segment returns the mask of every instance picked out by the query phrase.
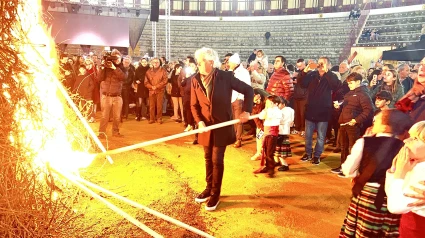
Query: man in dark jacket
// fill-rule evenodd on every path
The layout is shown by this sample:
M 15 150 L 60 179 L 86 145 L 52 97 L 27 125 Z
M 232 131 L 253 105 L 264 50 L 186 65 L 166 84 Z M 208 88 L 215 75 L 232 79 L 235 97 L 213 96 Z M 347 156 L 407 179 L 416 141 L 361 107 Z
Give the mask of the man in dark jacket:
M 145 85 L 144 84 L 145 77 L 147 70 L 149 70 L 148 62 L 146 58 L 142 58 L 138 67 L 136 70 L 135 75 L 134 82 L 137 86 L 136 97 L 136 119 L 137 121 L 144 120 L 147 118 L 147 100 L 149 96 L 149 92 Z
M 111 51 L 111 56 L 115 58 L 111 60 L 106 62 L 105 61 L 105 66 L 100 72 L 98 76 L 98 81 L 102 83 L 100 85 L 102 94 L 101 99 L 101 103 L 102 117 L 100 122 L 99 131 L 99 135 L 98 137 L 102 139 L 106 138 L 106 130 L 108 123 L 109 117 L 112 109 L 113 117 L 113 122 L 112 135 L 120 137 L 122 136 L 119 132 L 119 125 L 121 114 L 122 105 L 123 103 L 121 95 L 122 91 L 122 84 L 126 76 L 126 72 L 121 62 L 121 53 L 115 49 Z
M 308 161 L 312 160 L 312 163 L 316 165 L 320 164 L 320 157 L 324 149 L 325 136 L 332 109 L 332 91 L 336 90 L 341 86 L 341 82 L 336 75 L 329 70 L 331 65 L 328 57 L 322 57 L 318 59 L 317 71 L 307 72 L 311 71 L 310 64 L 301 72 L 300 82 L 301 86 L 308 89 L 308 96 L 305 114 L 305 131 L 306 129 L 305 138 L 305 153 L 301 160 L 304 161 Z M 313 155 L 312 143 L 314 130 L 317 130 L 317 141 Z
M 122 94 L 123 101 L 122 114 L 122 119 L 128 119 L 128 115 L 130 99 L 130 90 L 132 90 L 132 85 L 135 75 L 135 68 L 131 63 L 131 56 L 127 56 L 123 58 L 123 65 L 125 69 L 127 72 L 127 76 L 125 80 L 123 81 Z
M 341 165 L 345 162 L 346 159 L 356 141 L 361 135 L 360 133 L 362 124 L 369 120 L 373 115 L 373 106 L 372 101 L 368 93 L 368 89 L 364 86 L 361 85 L 363 76 L 353 71 L 347 78 L 346 81 L 350 90 L 344 97 L 342 105 L 342 110 L 338 122 L 340 124 L 339 137 L 341 148 Z M 332 173 L 336 173 L 341 177 L 345 177 L 341 171 L 341 166 L 331 170 Z M 335 108 L 339 108 L 341 104 L 337 101 L 333 103 Z
M 295 129 L 292 134 L 296 134 L 300 133 L 301 137 L 305 135 L 305 108 L 307 100 L 307 88 L 303 88 L 298 82 L 302 81 L 301 77 L 303 77 L 301 73 L 305 68 L 306 67 L 304 59 L 298 59 L 296 64 L 298 69 L 296 80 L 294 83 L 294 92 L 293 97 L 294 101 L 294 109 L 295 113 L 294 118 Z
M 217 69 L 220 65 L 217 53 L 213 50 L 208 48 L 203 48 L 195 52 L 195 56 L 198 64 L 199 73 L 192 79 L 191 96 L 191 110 L 195 120 L 200 130 L 205 130 L 198 137 L 198 143 L 204 146 L 204 153 L 207 185 L 205 190 L 195 198 L 195 202 L 207 202 L 205 209 L 209 211 L 215 210 L 218 206 L 224 169 L 224 154 L 227 145 L 233 144 L 236 140 L 235 131 L 232 125 L 220 128 L 210 131 L 206 131 L 205 127 L 228 121 L 232 119 L 232 111 L 231 102 L 232 90 L 236 90 L 244 95 L 244 100 L 243 111 L 240 115 L 239 119 L 243 123 L 247 121 L 252 110 L 254 93 L 252 87 L 234 77 L 233 72 L 222 71 Z

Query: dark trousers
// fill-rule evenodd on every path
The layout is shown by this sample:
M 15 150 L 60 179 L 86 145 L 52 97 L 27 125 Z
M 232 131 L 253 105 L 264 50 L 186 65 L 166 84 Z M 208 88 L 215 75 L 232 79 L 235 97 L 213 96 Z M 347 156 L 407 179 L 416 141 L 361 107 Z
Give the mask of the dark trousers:
M 220 196 L 222 181 L 224 170 L 224 157 L 226 146 L 222 146 L 218 147 L 213 145 L 213 134 L 210 140 L 211 141 L 209 146 L 204 146 L 204 152 L 206 171 L 206 179 L 207 185 L 206 189 L 211 190 L 211 195 L 216 196 Z
M 122 118 L 128 118 L 129 108 L 129 102 L 130 94 L 129 89 L 123 88 L 122 91 L 122 98 L 123 102 L 122 109 Z
M 266 165 L 264 165 L 268 168 L 269 172 L 270 170 L 274 170 L 275 165 L 274 156 L 275 151 L 277 143 L 277 140 L 278 136 L 268 135 L 266 136 L 265 137 L 263 143 L 263 150 L 265 155 Z
M 356 125 L 354 126 L 345 125 L 340 127 L 339 132 L 339 136 L 341 148 L 341 163 L 342 165 L 345 161 L 357 139 L 361 138 L 360 137 L 360 127 Z
M 149 96 L 150 117 L 150 121 L 155 121 L 155 116 L 156 114 L 156 120 L 160 121 L 161 120 L 162 120 L 163 99 L 164 95 L 164 91 L 162 90 L 161 92 L 150 95 Z M 156 109 L 156 113 L 155 114 L 155 109 Z
M 294 111 L 295 113 L 294 118 L 295 130 L 300 131 L 305 131 L 305 108 L 307 100 L 295 100 L 293 101 L 294 105 Z
M 136 103 L 136 107 L 137 107 L 136 111 L 136 115 L 139 117 L 147 117 L 147 100 L 148 102 L 147 98 L 137 98 Z
M 243 110 L 243 100 L 236 100 L 236 101 L 232 103 L 233 120 L 234 119 L 238 119 Z M 237 140 L 241 140 L 242 139 L 243 129 L 243 123 L 238 123 L 234 125 L 235 129 L 236 137 Z
M 183 104 L 183 109 L 185 116 L 184 114 L 185 121 L 188 125 L 192 125 L 193 126 L 195 124 L 193 116 L 191 110 L 190 101 L 184 101 Z

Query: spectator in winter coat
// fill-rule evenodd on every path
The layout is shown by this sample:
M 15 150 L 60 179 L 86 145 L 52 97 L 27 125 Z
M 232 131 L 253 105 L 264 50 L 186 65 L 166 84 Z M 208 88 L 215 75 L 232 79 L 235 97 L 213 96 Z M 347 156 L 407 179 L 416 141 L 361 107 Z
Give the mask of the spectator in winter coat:
M 284 98 L 289 101 L 292 97 L 294 90 L 293 82 L 289 73 L 284 66 L 285 66 L 286 60 L 283 56 L 276 56 L 275 59 L 274 66 L 275 70 L 269 81 L 266 91 L 273 95 L 279 96 Z
M 418 76 L 417 80 L 415 81 L 411 90 L 402 98 L 395 104 L 396 108 L 404 112 L 408 113 L 411 118 L 412 118 L 414 122 L 425 121 L 425 57 L 421 62 L 421 66 L 419 67 Z
M 398 68 L 398 73 L 400 82 L 402 85 L 404 94 L 405 94 L 412 88 L 414 81 L 413 79 L 409 77 L 410 69 L 410 68 L 408 64 L 401 64 Z
M 268 58 L 263 51 L 264 50 L 258 50 L 256 54 L 256 57 L 254 61 L 253 62 L 261 63 L 259 64 L 265 68 L 268 68 Z
M 332 101 L 331 92 L 336 90 L 341 86 L 341 82 L 336 75 L 329 70 L 331 65 L 328 57 L 321 57 L 318 62 L 317 71 L 308 72 L 311 70 L 310 63 L 302 72 L 302 76 L 300 82 L 301 86 L 308 89 L 308 93 L 305 117 L 306 118 L 305 153 L 301 160 L 304 161 L 308 161 L 312 160 L 312 163 L 316 165 L 320 164 L 320 157 L 324 149 L 325 136 L 332 109 Z M 316 129 L 318 134 L 317 138 L 317 142 L 313 153 L 312 147 L 313 133 Z
M 391 92 L 393 99 L 391 105 L 390 103 L 390 108 L 394 108 L 394 103 L 396 102 L 403 97 L 404 93 L 403 88 L 399 81 L 398 75 L 396 71 L 391 69 L 391 70 L 386 71 L 386 74 L 383 79 L 383 83 L 371 91 L 371 97 L 374 102 L 375 100 L 376 94 L 381 91 L 383 90 Z
M 238 53 L 234 53 L 228 60 L 229 71 L 233 71 L 234 77 L 250 86 L 251 86 L 251 79 L 248 70 L 240 66 L 240 58 Z M 238 119 L 240 115 L 243 111 L 244 99 L 244 95 L 234 90 L 233 89 L 231 98 L 233 119 Z M 242 144 L 243 127 L 243 123 L 238 123 L 234 125 L 236 134 L 236 141 L 233 146 L 235 148 L 240 148 Z
M 60 73 L 63 85 L 69 90 L 72 90 L 75 80 L 75 75 L 72 63 L 71 64 L 70 61 L 71 59 L 68 59 L 68 55 L 64 54 L 63 53 L 60 57 Z
M 153 58 L 151 62 L 153 67 L 146 72 L 144 84 L 148 88 L 149 92 L 150 116 L 149 124 L 155 123 L 155 113 L 156 115 L 156 119 L 159 124 L 162 124 L 163 103 L 165 91 L 165 88 L 168 82 L 168 78 L 166 70 L 162 67 L 160 67 L 160 60 L 157 58 Z M 154 112 L 156 108 L 156 113 Z
M 131 56 L 127 56 L 123 58 L 123 65 L 125 69 L 127 72 L 127 76 L 125 80 L 123 81 L 122 92 L 123 105 L 122 108 L 122 118 L 128 119 L 128 115 L 130 100 L 130 90 L 132 90 L 132 86 L 131 86 L 134 80 L 135 74 L 135 68 L 131 63 Z
M 361 125 L 373 116 L 373 105 L 366 86 L 362 86 L 361 84 L 363 77 L 359 74 L 354 72 L 349 75 L 346 80 L 350 89 L 350 91 L 344 97 L 342 104 L 342 110 L 338 122 L 341 126 L 339 130 L 339 137 L 341 148 L 341 164 L 343 164 L 355 142 L 361 135 Z M 340 177 L 345 177 L 341 171 L 341 166 L 332 170 L 333 173 L 338 173 Z M 340 108 L 340 102 L 334 102 L 334 108 Z
M 264 86 L 266 79 L 264 67 L 259 65 L 258 63 L 253 63 L 249 68 L 249 69 L 251 73 L 251 85 L 253 88 L 254 89 L 264 89 Z
M 294 83 L 293 105 L 295 113 L 295 120 L 294 118 L 295 129 L 292 133 L 292 134 L 296 134 L 300 133 L 301 137 L 305 135 L 305 108 L 307 101 L 307 88 L 302 87 L 300 83 L 298 82 L 302 81 L 301 77 L 306 77 L 304 76 L 306 75 L 302 76 L 301 71 L 303 71 L 306 67 L 304 59 L 298 59 L 296 64 L 298 69 L 298 74 L 297 72 L 296 80 Z
M 134 83 L 135 83 L 137 88 L 136 91 L 136 120 L 138 121 L 143 120 L 147 118 L 147 101 L 149 96 L 149 92 L 144 83 L 145 76 L 148 69 L 149 69 L 148 62 L 146 58 L 144 58 L 140 60 L 140 62 L 139 66 L 136 70 L 135 74 Z
M 112 134 L 113 136 L 122 137 L 122 134 L 119 133 L 119 126 L 122 106 L 123 102 L 121 96 L 122 84 L 127 75 L 125 70 L 121 62 L 121 53 L 115 49 L 111 51 L 111 56 L 116 58 L 105 63 L 105 68 L 101 69 L 98 77 L 98 81 L 101 82 L 101 93 L 102 91 L 101 102 L 102 118 L 100 122 L 99 129 L 99 135 L 98 137 L 102 139 L 106 138 L 105 134 L 109 119 L 111 110 L 113 114 L 113 123 Z
M 97 107 L 100 102 L 100 85 L 98 81 L 97 80 L 97 76 L 98 72 L 95 64 L 93 60 L 89 58 L 88 57 L 85 61 L 85 65 L 87 72 L 88 75 L 90 76 L 93 83 L 92 99 L 93 103 L 92 111 L 89 119 L 88 122 L 91 123 L 95 122 L 95 115 L 97 111 Z

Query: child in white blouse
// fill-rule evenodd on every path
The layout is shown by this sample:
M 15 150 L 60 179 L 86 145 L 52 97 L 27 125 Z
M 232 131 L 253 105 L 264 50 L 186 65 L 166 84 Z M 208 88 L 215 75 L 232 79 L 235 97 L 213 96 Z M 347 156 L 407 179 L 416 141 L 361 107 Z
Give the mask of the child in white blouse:
M 265 160 L 265 167 L 254 171 L 254 173 L 267 173 L 267 176 L 271 178 L 274 177 L 274 169 L 275 165 L 274 160 L 274 154 L 277 142 L 277 138 L 279 133 L 279 125 L 282 124 L 283 116 L 283 112 L 277 107 L 281 101 L 279 97 L 274 95 L 272 95 L 267 97 L 265 108 L 261 111 L 259 115 L 259 119 L 264 120 L 264 124 L 263 147 L 263 154 L 261 164 L 262 167 L 264 164 L 264 158 Z
M 407 237 L 411 238 L 420 237 L 425 237 L 425 206 L 419 207 L 410 206 L 408 205 L 418 201 L 418 199 L 408 197 L 404 195 L 406 194 L 415 192 L 414 187 L 424 190 L 425 186 L 420 183 L 425 180 L 425 121 L 420 121 L 413 125 L 411 129 L 409 130 L 410 138 L 406 140 L 404 146 L 394 160 L 393 165 L 387 172 L 385 190 L 388 197 L 388 208 L 391 213 L 398 214 L 403 214 L 401 218 L 399 232 L 400 230 L 400 237 Z
M 282 165 L 278 169 L 278 171 L 285 171 L 289 170 L 289 166 L 285 158 L 292 156 L 289 137 L 290 133 L 290 129 L 294 122 L 294 111 L 291 107 L 287 106 L 289 102 L 285 99 L 281 97 L 281 103 L 279 104 L 279 108 L 282 112 L 283 116 L 282 124 L 279 127 L 279 132 L 276 149 L 274 154 L 274 158 L 276 163 Z

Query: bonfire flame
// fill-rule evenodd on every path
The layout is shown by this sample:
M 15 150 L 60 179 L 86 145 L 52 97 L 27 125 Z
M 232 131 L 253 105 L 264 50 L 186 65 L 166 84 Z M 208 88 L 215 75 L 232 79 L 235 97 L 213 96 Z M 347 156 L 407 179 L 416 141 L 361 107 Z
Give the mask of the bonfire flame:
M 45 167 L 48 163 L 51 167 L 72 172 L 77 172 L 79 168 L 87 167 L 92 161 L 94 157 L 88 153 L 88 148 L 84 151 L 76 151 L 72 145 L 81 140 L 88 140 L 83 137 L 79 138 L 68 130 L 70 126 L 71 120 L 67 119 L 65 111 L 66 103 L 63 96 L 59 90 L 60 84 L 57 77 L 59 69 L 55 45 L 50 35 L 46 30 L 46 26 L 41 17 L 41 4 L 40 0 L 31 0 L 27 1 L 22 1 L 17 13 L 20 17 L 21 29 L 16 29 L 15 33 L 18 35 L 21 30 L 26 34 L 16 37 L 22 40 L 15 46 L 21 54 L 19 57 L 30 67 L 30 74 L 26 75 L 22 74 L 13 76 L 16 81 L 23 87 L 28 97 L 33 98 L 39 109 L 38 118 L 34 118 L 32 113 L 28 113 L 26 105 L 18 105 L 16 109 L 15 120 L 18 124 L 21 135 L 16 136 L 20 139 L 19 143 L 12 135 L 10 138 L 11 142 L 25 145 L 29 156 L 33 156 L 35 165 Z

